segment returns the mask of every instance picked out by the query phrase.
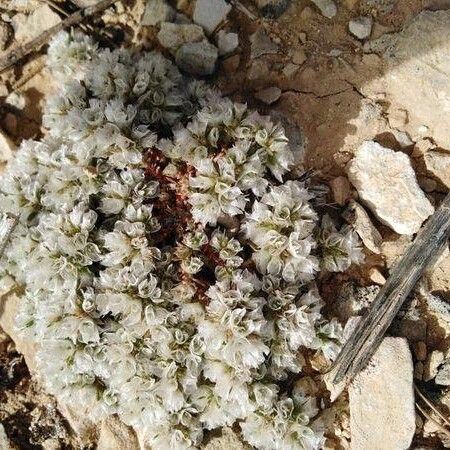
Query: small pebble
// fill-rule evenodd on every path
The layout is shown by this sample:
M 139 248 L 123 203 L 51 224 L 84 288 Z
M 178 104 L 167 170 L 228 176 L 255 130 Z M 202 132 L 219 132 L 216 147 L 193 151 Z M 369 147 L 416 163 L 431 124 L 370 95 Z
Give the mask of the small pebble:
M 239 39 L 237 33 L 229 33 L 221 29 L 218 34 L 217 40 L 217 44 L 219 51 L 219 55 L 225 55 L 231 53 L 235 51 L 239 44 Z
M 277 101 L 280 97 L 282 92 L 280 88 L 276 87 L 269 87 L 259 91 L 254 94 L 255 98 L 269 105 Z
M 368 16 L 361 16 L 354 19 L 350 20 L 348 27 L 351 34 L 357 38 L 361 40 L 367 39 L 370 35 L 372 30 L 373 21 L 372 17 Z
M 261 27 L 257 31 L 250 36 L 251 48 L 251 58 L 256 58 L 262 55 L 266 54 L 270 54 L 277 53 L 278 47 L 276 43 L 275 44 Z
M 299 68 L 299 66 L 293 63 L 288 63 L 283 69 L 282 71 L 284 75 L 288 78 L 290 78 L 294 76 L 297 72 Z
M 231 5 L 224 0 L 197 0 L 195 5 L 193 17 L 193 21 L 203 27 L 208 34 L 212 33 L 221 22 L 225 20 L 228 14 L 231 9 Z
M 312 1 L 319 9 L 324 17 L 331 19 L 332 18 L 337 14 L 337 8 L 335 4 L 332 0 L 312 0 Z
M 369 269 L 369 276 L 370 280 L 379 285 L 384 285 L 386 282 L 386 280 L 382 273 L 377 269 L 377 268 L 373 267 Z
M 307 58 L 306 54 L 304 50 L 300 48 L 300 49 L 295 50 L 292 55 L 292 62 L 300 66 L 305 62 Z

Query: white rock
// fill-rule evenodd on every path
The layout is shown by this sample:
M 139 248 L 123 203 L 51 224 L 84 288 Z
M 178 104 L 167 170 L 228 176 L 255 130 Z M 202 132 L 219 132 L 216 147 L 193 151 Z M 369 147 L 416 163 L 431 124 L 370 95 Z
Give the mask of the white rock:
M 337 8 L 335 4 L 332 0 L 312 0 L 313 3 L 318 7 L 322 14 L 324 16 L 330 19 L 334 17 L 337 13 Z
M 20 43 L 27 42 L 38 36 L 43 32 L 60 22 L 61 19 L 46 3 L 33 11 L 31 14 L 27 15 L 20 13 L 15 15 L 12 19 L 12 25 L 14 29 L 14 38 Z
M 170 22 L 174 19 L 176 15 L 176 11 L 164 0 L 147 0 L 144 12 L 141 19 L 141 24 L 145 26 L 154 26 L 158 25 L 163 22 Z
M 217 45 L 219 50 L 219 55 L 225 55 L 233 52 L 238 47 L 239 43 L 239 38 L 237 33 L 230 33 L 223 30 L 218 31 Z
M 415 174 L 408 156 L 400 152 L 395 152 L 372 141 L 366 141 L 360 146 L 354 158 L 348 165 L 347 169 L 350 182 L 355 186 L 361 199 L 372 211 L 380 221 L 389 226 L 399 234 L 409 235 L 418 232 L 423 222 L 433 213 L 434 208 L 418 185 Z
M 4 427 L 0 422 L 0 449 L 3 450 L 12 450 L 12 448 L 10 445 L 10 443 L 5 431 Z
M 376 254 L 381 254 L 382 236 L 373 224 L 369 216 L 363 207 L 355 201 L 352 201 L 347 209 L 344 213 L 344 217 L 346 221 L 353 225 L 353 227 L 363 242 L 364 245 L 371 251 Z
M 181 46 L 176 53 L 175 58 L 177 65 L 183 70 L 190 74 L 199 76 L 210 75 L 215 71 L 216 64 L 218 57 L 218 51 L 216 47 L 207 41 L 206 40 L 201 42 L 187 43 Z
M 157 35 L 158 39 L 162 46 L 171 50 L 176 50 L 184 44 L 194 42 L 199 42 L 205 39 L 205 35 L 203 30 L 200 26 L 193 24 L 176 24 L 168 22 L 163 22 Z
M 98 450 L 140 450 L 140 445 L 137 437 L 133 429 L 124 424 L 124 423 L 115 416 L 110 416 L 102 421 L 97 449 Z
M 433 175 L 442 183 L 448 188 L 450 188 L 450 153 L 443 153 L 435 151 L 429 151 L 425 154 L 424 159 L 427 170 Z
M 367 83 L 367 91 L 385 92 L 389 103 L 395 108 L 400 108 L 408 111 L 408 123 L 405 130 L 413 137 L 419 134 L 423 136 L 432 136 L 439 147 L 450 149 L 450 127 L 442 125 L 443 117 L 448 117 L 450 113 L 450 44 L 449 32 L 450 28 L 450 10 L 424 11 L 414 17 L 410 23 L 398 34 L 385 35 L 389 45 L 384 56 L 388 65 L 387 69 L 382 77 Z
M 350 20 L 348 27 L 351 34 L 357 38 L 361 40 L 367 39 L 370 35 L 372 30 L 373 20 L 371 16 L 361 16 L 354 19 Z
M 409 448 L 413 438 L 415 429 L 415 413 L 413 383 L 413 368 L 412 357 L 406 339 L 400 338 L 386 337 L 371 360 L 369 366 L 357 375 L 349 388 L 351 443 L 352 450 L 405 450 Z
M 254 94 L 255 98 L 256 98 L 267 104 L 271 104 L 278 100 L 280 97 L 282 92 L 280 88 L 276 87 L 272 86 L 274 87 L 269 87 L 261 90 L 257 92 Z
M 450 386 L 450 360 L 446 360 L 438 370 L 438 372 L 435 378 L 435 383 L 441 385 L 446 386 Z
M 193 21 L 203 27 L 208 34 L 212 33 L 221 22 L 226 19 L 231 7 L 225 0 L 197 0 L 195 6 L 193 17 Z
M 424 369 L 423 380 L 425 381 L 429 381 L 436 377 L 438 372 L 438 368 L 444 360 L 444 355 L 441 351 L 435 350 L 428 355 L 424 365 Z
M 15 148 L 15 146 L 8 136 L 0 131 L 0 162 L 5 162 L 9 160 L 10 159 Z
M 262 28 L 260 28 L 250 36 L 251 48 L 251 58 L 257 58 L 262 55 L 266 54 L 270 54 L 277 53 L 278 47 L 270 38 Z

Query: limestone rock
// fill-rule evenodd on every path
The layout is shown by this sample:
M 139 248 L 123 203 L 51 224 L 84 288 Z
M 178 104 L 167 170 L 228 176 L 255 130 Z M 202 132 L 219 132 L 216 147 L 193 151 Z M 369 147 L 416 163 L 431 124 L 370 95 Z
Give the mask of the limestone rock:
M 141 19 L 141 25 L 148 26 L 154 26 L 158 25 L 163 22 L 171 22 L 175 18 L 176 12 L 165 0 L 147 0 L 144 12 Z
M 176 24 L 168 22 L 163 22 L 157 36 L 162 46 L 171 50 L 175 50 L 182 46 L 183 44 L 195 42 L 200 42 L 205 39 L 204 31 L 200 26 L 193 24 Z
M 187 43 L 181 46 L 176 53 L 175 58 L 177 65 L 183 70 L 190 74 L 199 76 L 210 75 L 214 72 L 218 56 L 218 49 L 207 41 L 203 41 L 201 42 Z
M 226 19 L 231 7 L 225 0 L 197 0 L 195 6 L 193 17 L 193 21 L 204 28 L 208 34 L 212 33 L 221 22 Z
M 331 19 L 337 14 L 337 8 L 335 4 L 332 0 L 312 0 L 313 3 L 318 7 L 324 17 Z
M 229 33 L 223 30 L 218 31 L 217 45 L 220 55 L 226 55 L 233 52 L 238 47 L 239 43 L 239 38 L 237 33 Z
M 272 86 L 274 87 L 269 87 L 256 92 L 254 96 L 258 99 L 264 103 L 268 104 L 268 105 L 273 103 L 279 99 L 281 95 L 282 92 L 280 88 L 276 87 Z
M 13 449 L 10 444 L 9 440 L 7 436 L 3 425 L 0 422 L 0 449 L 5 450 L 13 450 Z
M 373 21 L 372 17 L 368 16 L 361 16 L 354 19 L 350 20 L 348 27 L 351 34 L 357 38 L 363 40 L 369 38 L 372 30 Z
M 256 58 L 265 54 L 270 54 L 277 53 L 278 47 L 270 38 L 261 27 L 257 31 L 250 36 L 251 48 L 251 58 Z
M 400 152 L 395 152 L 372 141 L 366 141 L 359 148 L 354 158 L 347 167 L 350 181 L 355 186 L 362 201 L 369 207 L 379 220 L 390 227 L 399 234 L 412 234 L 417 232 L 423 223 L 435 210 L 418 185 L 415 174 L 408 156 Z
M 375 254 L 381 254 L 382 236 L 373 224 L 369 216 L 363 207 L 355 201 L 351 201 L 348 208 L 344 213 L 344 217 L 346 221 L 353 225 L 354 229 L 361 239 L 366 247 Z
M 24 43 L 29 41 L 40 35 L 44 31 L 59 23 L 61 20 L 58 14 L 55 13 L 46 3 L 36 9 L 31 14 L 27 15 L 22 13 L 16 14 L 12 19 L 12 24 L 15 34 L 15 39 L 20 43 Z
M 413 368 L 412 357 L 406 339 L 400 338 L 386 337 L 383 341 L 366 369 L 357 375 L 349 388 L 351 443 L 352 450 L 403 450 L 408 449 L 414 436 L 415 426 L 415 413 L 413 383 Z
M 140 450 L 139 442 L 134 430 L 126 425 L 115 416 L 110 416 L 102 421 L 97 449 L 98 450 L 117 450 L 121 449 L 132 450 Z
M 5 162 L 9 160 L 10 159 L 15 148 L 15 146 L 8 136 L 0 131 L 0 162 Z
M 429 381 L 436 377 L 438 372 L 438 368 L 444 360 L 444 356 L 442 352 L 437 350 L 435 350 L 429 354 L 426 360 L 424 365 L 424 369 L 423 380 L 425 381 Z
M 433 293 L 433 292 L 437 292 L 449 301 L 450 301 L 450 256 L 446 256 L 446 257 L 436 263 L 434 267 L 425 275 L 428 285 L 428 290 Z
M 435 378 L 435 383 L 441 385 L 446 386 L 450 386 L 450 360 L 447 360 L 439 367 L 438 372 Z
M 425 10 L 419 14 L 405 27 L 403 31 L 395 35 L 384 35 L 387 42 L 384 57 L 388 65 L 385 75 L 378 80 L 372 81 L 373 91 L 385 92 L 388 100 L 393 107 L 402 108 L 408 111 L 409 122 L 407 131 L 419 135 L 423 131 L 433 138 L 439 147 L 450 149 L 450 127 L 442 126 L 443 116 L 450 114 L 450 58 L 448 58 L 450 47 L 449 31 L 450 27 L 450 10 L 430 11 Z
M 424 154 L 424 159 L 427 170 L 443 184 L 450 189 L 450 153 L 447 153 L 435 151 L 429 151 Z
M 256 0 L 255 2 L 258 8 L 265 17 L 272 18 L 277 18 L 283 14 L 289 6 L 291 4 L 291 0 Z

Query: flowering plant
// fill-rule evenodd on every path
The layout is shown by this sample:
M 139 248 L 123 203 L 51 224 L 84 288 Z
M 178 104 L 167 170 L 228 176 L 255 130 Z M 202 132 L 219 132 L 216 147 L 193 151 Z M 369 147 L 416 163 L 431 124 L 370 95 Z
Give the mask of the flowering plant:
M 204 430 L 239 423 L 243 439 L 260 449 L 320 448 L 324 432 L 315 398 L 284 383 L 293 374 L 300 374 L 311 356 L 320 351 L 329 362 L 335 357 L 343 338 L 341 326 L 334 320 L 327 322 L 320 312 L 323 305 L 313 281 L 319 270 L 343 270 L 362 259 L 362 251 L 353 231 L 329 228 L 317 235 L 318 221 L 307 186 L 298 180 L 283 181 L 294 162 L 283 128 L 266 117 L 226 98 L 199 81 L 186 79 L 171 62 L 155 52 L 134 54 L 129 50 L 99 50 L 92 40 L 83 35 L 62 33 L 49 46 L 49 64 L 58 82 L 58 92 L 48 100 L 43 121 L 49 133 L 41 142 L 25 141 L 7 167 L 0 182 L 0 208 L 20 218 L 3 257 L 3 273 L 11 275 L 26 288 L 16 324 L 25 335 L 38 343 L 37 366 L 48 389 L 63 401 L 83 408 L 94 419 L 113 414 L 142 431 L 152 448 L 191 449 L 201 445 Z

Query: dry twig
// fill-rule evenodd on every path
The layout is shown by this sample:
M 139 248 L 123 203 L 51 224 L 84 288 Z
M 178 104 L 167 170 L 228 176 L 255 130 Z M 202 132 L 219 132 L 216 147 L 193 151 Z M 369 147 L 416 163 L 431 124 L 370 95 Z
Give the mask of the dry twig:
M 63 29 L 78 24 L 87 17 L 92 16 L 104 10 L 117 1 L 118 0 L 102 0 L 91 6 L 81 9 L 70 15 L 65 19 L 47 30 L 37 37 L 24 45 L 12 49 L 6 53 L 7 54 L 0 59 L 0 72 L 1 72 L 10 67 L 33 51 L 37 51 L 44 45 L 56 34 Z
M 331 370 L 333 384 L 338 385 L 345 381 L 350 381 L 358 372 L 364 368 L 377 349 L 383 338 L 384 334 L 407 297 L 427 267 L 433 263 L 446 243 L 450 233 L 450 192 L 440 206 L 419 232 L 414 242 L 393 269 L 391 274 L 364 316 L 360 320 L 341 351 Z

